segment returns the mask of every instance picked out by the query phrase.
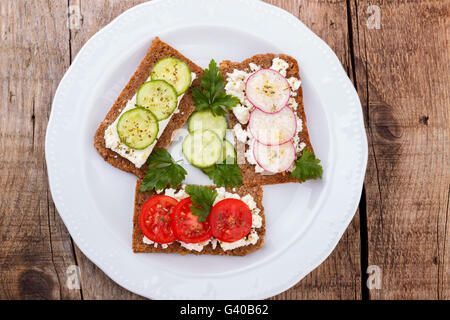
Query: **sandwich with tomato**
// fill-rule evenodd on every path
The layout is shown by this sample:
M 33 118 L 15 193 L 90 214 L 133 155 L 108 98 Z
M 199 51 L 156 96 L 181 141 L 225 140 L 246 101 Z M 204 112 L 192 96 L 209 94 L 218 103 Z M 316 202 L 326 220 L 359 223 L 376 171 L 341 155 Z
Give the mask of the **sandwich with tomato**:
M 152 182 L 145 179 L 141 179 L 137 182 L 135 198 L 135 206 L 133 224 L 133 251 L 137 253 L 150 252 L 190 254 L 235 255 L 243 256 L 262 247 L 265 233 L 265 224 L 264 209 L 262 205 L 262 189 L 258 187 L 219 187 L 178 184 L 176 188 L 167 187 L 162 189 L 153 188 Z M 159 169 L 167 170 L 171 178 L 175 167 L 168 169 L 172 166 L 178 166 L 175 162 Z M 172 185 L 180 180 L 171 179 Z

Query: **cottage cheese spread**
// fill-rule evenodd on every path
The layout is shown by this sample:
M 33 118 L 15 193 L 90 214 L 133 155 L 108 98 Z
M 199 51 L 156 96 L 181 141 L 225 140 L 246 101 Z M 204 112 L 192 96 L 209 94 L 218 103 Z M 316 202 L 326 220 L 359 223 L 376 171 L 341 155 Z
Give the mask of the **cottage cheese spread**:
M 161 248 L 165 249 L 169 247 L 167 246 L 170 244 L 161 244 L 154 242 L 146 237 L 145 235 L 143 238 L 143 243 L 150 245 L 153 245 L 155 249 L 156 248 L 157 248 L 160 244 Z
M 212 248 L 216 249 L 218 243 L 224 251 L 231 250 L 239 247 L 256 244 L 259 238 L 258 234 L 256 230 L 257 229 L 262 227 L 262 218 L 260 215 L 261 209 L 258 208 L 254 199 L 250 194 L 248 194 L 242 197 L 239 194 L 227 192 L 225 188 L 221 187 L 222 188 L 215 188 L 218 194 L 215 200 L 214 205 L 222 200 L 231 198 L 235 199 L 239 199 L 246 203 L 252 213 L 252 228 L 250 233 L 245 237 L 235 242 L 230 243 L 219 241 L 213 237 L 204 242 L 198 243 L 187 243 L 176 240 L 181 246 L 189 250 L 193 250 L 199 252 L 201 252 L 205 246 L 211 244 Z M 163 194 L 173 197 L 178 201 L 180 201 L 190 196 L 185 191 L 186 185 L 182 185 L 181 189 L 178 192 L 174 189 L 168 187 Z M 173 243 L 167 244 L 160 244 L 152 241 L 144 236 L 142 241 L 146 244 L 152 245 L 156 248 L 159 246 L 164 249 L 168 248 Z
M 249 63 L 249 68 L 251 72 L 246 72 L 242 70 L 234 69 L 232 73 L 228 73 L 227 76 L 225 90 L 227 94 L 233 95 L 240 99 L 240 103 L 232 109 L 233 113 L 239 122 L 233 127 L 233 131 L 236 138 L 239 141 L 246 144 L 245 159 L 252 165 L 254 165 L 255 173 L 260 173 L 264 172 L 263 167 L 259 166 L 254 157 L 253 148 L 254 139 L 247 127 L 243 128 L 242 125 L 246 125 L 248 123 L 250 114 L 254 107 L 246 98 L 245 93 L 245 87 L 247 80 L 252 74 L 261 69 L 261 67 L 253 63 Z M 301 85 L 301 81 L 297 78 L 291 77 L 287 79 L 291 88 L 291 96 L 288 102 L 288 106 L 295 110 L 298 108 L 298 104 L 295 99 L 297 92 Z M 292 141 L 297 152 L 299 154 L 305 145 L 300 139 L 299 134 L 302 130 L 302 121 L 295 112 L 297 123 L 297 131 Z M 278 72 L 284 76 L 286 76 L 289 65 L 285 60 L 277 57 L 273 59 L 272 64 L 270 68 Z
M 122 114 L 131 109 L 135 108 L 136 102 L 136 93 L 127 103 L 125 107 L 116 119 L 105 131 L 104 137 L 106 147 L 112 150 L 133 163 L 139 169 L 146 161 L 171 119 L 173 115 L 180 112 L 178 107 L 184 94 L 178 96 L 178 103 L 177 107 L 170 117 L 158 122 L 159 128 L 157 139 L 149 146 L 142 150 L 136 150 L 127 146 L 121 142 L 117 132 L 117 122 Z M 192 72 L 191 75 L 191 83 L 195 80 L 196 74 Z M 151 80 L 150 76 L 146 81 L 146 82 Z

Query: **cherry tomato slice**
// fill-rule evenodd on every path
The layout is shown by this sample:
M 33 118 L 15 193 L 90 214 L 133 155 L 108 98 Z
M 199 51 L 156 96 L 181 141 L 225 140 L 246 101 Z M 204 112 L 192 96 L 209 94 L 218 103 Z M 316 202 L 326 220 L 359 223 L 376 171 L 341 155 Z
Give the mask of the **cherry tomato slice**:
M 155 195 L 146 201 L 142 207 L 139 217 L 139 225 L 144 235 L 150 240 L 161 244 L 170 243 L 176 240 L 171 228 L 171 214 L 178 202 L 177 200 L 169 196 L 163 195 Z
M 192 215 L 190 208 L 192 202 L 190 198 L 182 199 L 174 209 L 171 216 L 171 224 L 172 230 L 177 239 L 186 243 L 196 243 L 203 242 L 211 238 L 211 230 L 210 225 L 208 220 L 201 222 L 198 221 L 198 216 Z
M 212 210 L 208 218 L 210 222 L 211 226 L 212 235 L 222 242 L 234 242 L 243 238 L 250 233 L 252 225 L 252 216 L 251 211 L 247 205 L 242 201 L 238 199 L 224 199 L 213 206 Z

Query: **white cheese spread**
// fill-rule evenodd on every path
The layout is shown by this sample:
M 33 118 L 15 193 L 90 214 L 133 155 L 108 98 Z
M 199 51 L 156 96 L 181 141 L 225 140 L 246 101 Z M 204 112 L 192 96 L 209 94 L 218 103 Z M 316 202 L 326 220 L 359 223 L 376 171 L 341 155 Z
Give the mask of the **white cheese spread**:
M 184 94 L 178 96 L 178 103 L 176 108 L 169 118 L 159 121 L 159 129 L 157 137 L 151 145 L 142 150 L 136 150 L 127 146 L 121 142 L 117 132 L 117 123 L 121 115 L 125 112 L 136 107 L 136 93 L 127 103 L 125 107 L 116 119 L 105 131 L 104 137 L 105 139 L 105 146 L 127 159 L 134 164 L 136 168 L 140 168 L 146 161 L 171 119 L 174 114 L 179 113 L 178 107 L 182 98 L 183 98 Z M 191 75 L 191 83 L 195 80 L 196 74 L 192 72 Z M 151 80 L 149 77 L 146 82 Z
M 143 243 L 150 245 L 153 245 L 155 249 L 156 248 L 160 245 L 162 249 L 166 249 L 170 243 L 168 244 L 161 244 L 154 242 L 146 237 L 145 235 L 143 238 Z
M 249 132 L 248 131 L 243 129 L 241 125 L 241 124 L 237 123 L 233 128 L 233 131 L 237 140 L 243 143 L 246 143 L 247 141 Z
M 274 58 L 272 62 L 272 66 L 269 68 L 276 71 L 283 75 L 285 77 L 286 77 L 286 73 L 288 68 L 289 68 L 289 64 L 284 60 L 280 58 L 276 57 L 277 58 Z
M 224 251 L 236 249 L 236 248 L 246 246 L 252 244 L 252 245 L 256 244 L 259 238 L 258 233 L 254 230 L 252 230 L 248 236 L 235 242 L 229 243 L 219 241 L 220 245 Z
M 182 247 L 183 247 L 189 250 L 193 250 L 199 252 L 201 252 L 205 246 L 209 244 L 211 241 L 211 239 L 206 240 L 208 241 L 197 243 L 185 243 L 181 241 L 178 241 Z
M 236 117 L 240 123 L 245 124 L 247 124 L 249 119 L 250 113 L 249 108 L 241 105 L 238 105 L 232 109 L 233 112 Z

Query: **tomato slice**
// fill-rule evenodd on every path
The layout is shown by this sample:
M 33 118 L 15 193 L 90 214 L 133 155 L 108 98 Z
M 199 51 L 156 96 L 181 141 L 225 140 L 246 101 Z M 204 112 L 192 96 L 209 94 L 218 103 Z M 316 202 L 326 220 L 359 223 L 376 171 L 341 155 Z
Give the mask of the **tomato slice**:
M 169 196 L 163 195 L 155 195 L 146 201 L 142 207 L 139 218 L 139 225 L 144 235 L 150 240 L 161 244 L 170 243 L 176 240 L 171 228 L 171 214 L 178 202 L 177 200 Z
M 210 224 L 208 220 L 201 222 L 198 221 L 198 216 L 193 215 L 190 209 L 192 202 L 190 198 L 182 199 L 174 209 L 171 216 L 171 224 L 172 230 L 177 239 L 186 243 L 196 243 L 203 242 L 211 238 L 211 231 Z
M 252 216 L 251 211 L 247 205 L 242 201 L 238 199 L 224 199 L 213 206 L 212 210 L 208 218 L 211 225 L 212 235 L 222 242 L 234 242 L 243 238 L 250 233 L 252 225 Z

